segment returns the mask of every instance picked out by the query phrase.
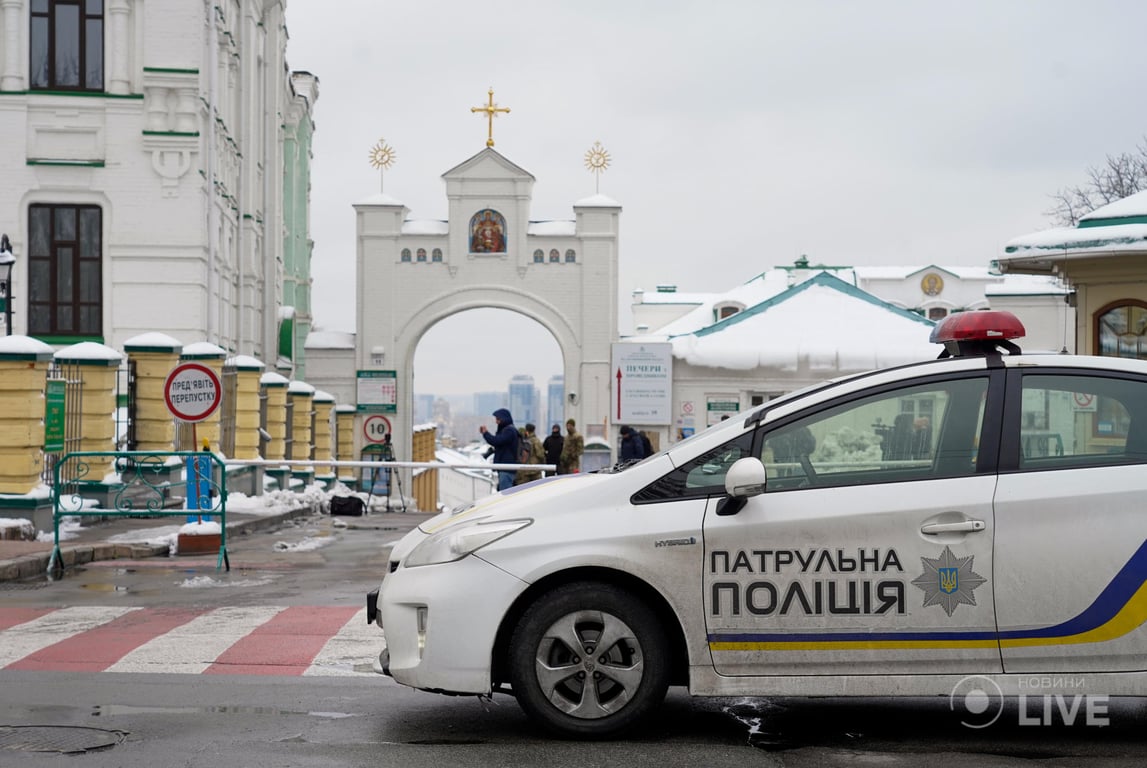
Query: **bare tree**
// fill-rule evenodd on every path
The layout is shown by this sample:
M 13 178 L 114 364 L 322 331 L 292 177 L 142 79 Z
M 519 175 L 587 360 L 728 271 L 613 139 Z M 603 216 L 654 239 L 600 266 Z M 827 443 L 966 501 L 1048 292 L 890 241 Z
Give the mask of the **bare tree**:
M 1052 195 L 1053 207 L 1044 213 L 1060 226 L 1075 226 L 1083 216 L 1099 207 L 1147 189 L 1147 136 L 1145 141 L 1137 147 L 1135 152 L 1107 156 L 1103 165 L 1087 170 L 1088 182 L 1082 186 L 1062 188 Z

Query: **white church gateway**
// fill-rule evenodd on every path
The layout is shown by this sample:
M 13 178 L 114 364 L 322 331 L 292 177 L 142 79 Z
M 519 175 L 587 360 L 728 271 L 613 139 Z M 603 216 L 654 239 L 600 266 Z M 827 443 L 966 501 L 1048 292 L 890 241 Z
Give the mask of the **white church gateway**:
M 511 310 L 537 321 L 551 333 L 562 351 L 565 386 L 565 418 L 575 418 L 579 425 L 606 425 L 610 400 L 610 352 L 618 333 L 618 234 L 621 205 L 601 194 L 574 203 L 572 220 L 531 221 L 529 216 L 534 176 L 489 147 L 443 174 L 448 202 L 448 220 L 408 220 L 409 209 L 401 202 L 381 193 L 355 204 L 357 226 L 356 323 L 354 358 L 358 420 L 356 440 L 376 443 L 389 428 L 399 456 L 410 456 L 414 413 L 413 364 L 418 342 L 433 325 L 456 313 L 480 307 Z

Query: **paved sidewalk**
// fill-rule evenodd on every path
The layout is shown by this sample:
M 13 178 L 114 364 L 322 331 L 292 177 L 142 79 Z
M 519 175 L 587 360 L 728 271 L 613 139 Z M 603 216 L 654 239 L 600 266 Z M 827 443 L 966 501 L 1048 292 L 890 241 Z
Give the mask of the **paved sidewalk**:
M 70 529 L 75 537 L 60 541 L 61 555 L 65 568 L 96 561 L 123 559 L 128 560 L 169 556 L 169 545 L 165 543 L 138 543 L 150 529 L 170 528 L 184 525 L 185 517 L 171 516 L 146 518 L 112 518 L 105 521 L 92 521 L 77 529 Z M 0 540 L 0 582 L 39 578 L 45 576 L 54 544 L 50 538 L 47 542 Z M 303 506 L 269 514 L 254 514 L 228 511 L 227 533 L 228 553 L 234 561 L 234 544 L 240 540 L 237 535 L 273 528 L 288 520 L 322 514 L 318 507 Z M 338 517 L 351 525 L 369 521 L 372 525 L 383 524 L 401 530 L 412 529 L 432 515 L 419 512 L 387 512 L 373 511 L 366 517 Z M 134 539 L 136 543 L 123 543 L 115 540 L 124 537 Z

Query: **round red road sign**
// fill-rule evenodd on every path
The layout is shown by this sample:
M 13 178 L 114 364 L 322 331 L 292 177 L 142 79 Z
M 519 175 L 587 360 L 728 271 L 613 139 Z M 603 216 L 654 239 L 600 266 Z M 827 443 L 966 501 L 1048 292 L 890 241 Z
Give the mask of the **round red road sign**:
M 393 430 L 389 421 L 385 416 L 375 414 L 367 417 L 364 421 L 363 429 L 366 441 L 370 443 L 383 443 L 386 434 L 390 434 Z
M 164 388 L 164 398 L 168 408 L 175 417 L 183 421 L 196 422 L 206 419 L 219 407 L 221 396 L 221 385 L 219 377 L 211 368 L 199 363 L 190 362 L 177 365 L 167 377 Z

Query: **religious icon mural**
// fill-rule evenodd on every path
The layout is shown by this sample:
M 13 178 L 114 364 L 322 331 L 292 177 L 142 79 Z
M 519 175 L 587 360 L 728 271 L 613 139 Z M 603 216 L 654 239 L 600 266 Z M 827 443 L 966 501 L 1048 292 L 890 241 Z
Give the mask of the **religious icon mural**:
M 472 218 L 470 224 L 470 252 L 475 253 L 502 253 L 506 252 L 505 229 L 505 221 L 502 215 L 491 209 L 484 209 L 475 214 Z

